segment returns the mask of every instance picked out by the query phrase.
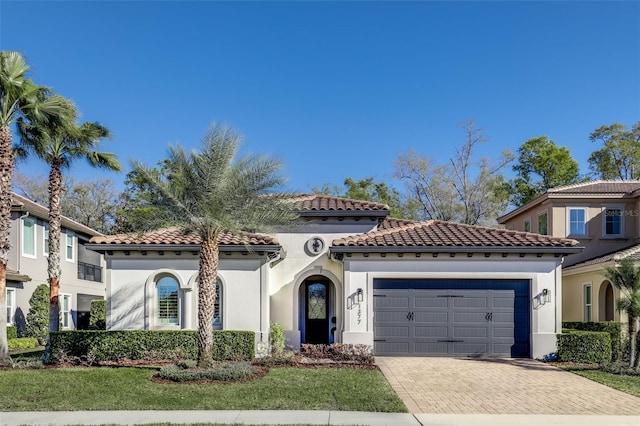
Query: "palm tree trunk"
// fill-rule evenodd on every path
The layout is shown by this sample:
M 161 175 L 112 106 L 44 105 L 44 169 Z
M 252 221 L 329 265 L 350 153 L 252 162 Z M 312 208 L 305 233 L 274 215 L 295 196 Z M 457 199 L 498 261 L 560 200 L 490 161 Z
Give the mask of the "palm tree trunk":
M 218 237 L 216 234 L 213 238 L 203 240 L 200 255 L 198 294 L 198 367 L 203 368 L 210 368 L 213 364 L 213 320 L 216 297 L 216 284 L 219 260 L 218 243 Z
M 637 328 L 636 325 L 637 319 L 627 313 L 628 317 L 628 324 L 629 346 L 629 367 L 632 368 L 635 366 L 636 360 L 637 332 Z
M 61 165 L 59 161 L 54 161 L 51 165 L 49 180 L 49 245 L 48 266 L 47 270 L 50 290 L 49 332 L 59 332 L 60 320 L 59 290 L 61 271 L 60 263 L 61 259 L 60 247 L 61 227 L 61 208 L 62 180 Z
M 8 125 L 2 124 L 0 127 L 0 365 L 6 365 L 10 363 L 11 359 L 8 352 L 8 346 L 6 330 L 6 275 L 10 246 L 11 203 L 12 205 L 11 192 L 11 183 L 13 171 L 13 155 L 11 143 L 12 139 L 11 129 Z

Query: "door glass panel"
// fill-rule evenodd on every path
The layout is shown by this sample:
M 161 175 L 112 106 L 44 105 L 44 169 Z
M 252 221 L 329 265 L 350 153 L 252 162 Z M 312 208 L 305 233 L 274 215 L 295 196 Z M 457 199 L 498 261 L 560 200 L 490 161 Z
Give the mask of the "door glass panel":
M 307 313 L 309 319 L 326 319 L 326 286 L 323 284 L 316 283 L 318 284 L 312 284 L 308 286 L 307 295 L 308 300 L 307 301 L 308 306 L 307 307 L 308 312 Z

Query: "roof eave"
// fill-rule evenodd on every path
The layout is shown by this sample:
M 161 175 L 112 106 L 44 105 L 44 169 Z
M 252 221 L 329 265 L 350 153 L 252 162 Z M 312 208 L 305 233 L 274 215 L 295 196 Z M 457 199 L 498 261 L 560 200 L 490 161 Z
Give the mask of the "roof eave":
M 97 252 L 103 253 L 107 251 L 199 251 L 202 244 L 114 244 L 90 243 L 85 245 L 86 248 Z M 265 245 L 221 245 L 218 246 L 218 252 L 277 252 L 281 250 L 282 246 L 273 244 Z
M 302 217 L 375 217 L 377 218 L 382 217 L 386 217 L 390 214 L 390 210 L 362 210 L 364 211 L 358 210 L 302 210 L 297 213 Z
M 580 246 L 566 247 L 522 247 L 514 246 L 510 247 L 490 246 L 331 246 L 329 252 L 336 253 L 528 253 L 571 254 L 580 252 L 585 248 Z

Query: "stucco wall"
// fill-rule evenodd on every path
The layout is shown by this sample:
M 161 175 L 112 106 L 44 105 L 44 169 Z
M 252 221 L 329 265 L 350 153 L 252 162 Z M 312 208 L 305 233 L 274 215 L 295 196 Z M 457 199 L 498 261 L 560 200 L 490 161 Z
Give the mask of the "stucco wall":
M 563 321 L 567 322 L 580 321 L 585 321 L 584 314 L 584 308 L 585 304 L 584 295 L 584 286 L 588 284 L 592 285 L 592 321 L 605 321 L 605 307 L 606 299 L 604 294 L 605 288 L 608 283 L 600 269 L 596 269 L 580 273 L 569 273 L 564 275 L 563 280 L 564 293 L 563 306 Z M 613 311 L 615 321 L 626 320 L 626 316 L 620 314 L 614 307 Z M 621 293 L 613 287 L 614 306 L 616 301 Z

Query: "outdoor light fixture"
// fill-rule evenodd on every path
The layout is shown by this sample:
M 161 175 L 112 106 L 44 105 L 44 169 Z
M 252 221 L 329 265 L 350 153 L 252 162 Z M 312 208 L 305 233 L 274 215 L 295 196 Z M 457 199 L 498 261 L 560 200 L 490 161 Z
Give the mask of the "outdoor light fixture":
M 550 290 L 545 288 L 545 289 L 542 290 L 543 302 L 546 303 L 551 302 L 551 294 Z
M 358 288 L 356 293 L 356 297 L 358 302 L 363 302 L 363 290 L 362 288 Z

